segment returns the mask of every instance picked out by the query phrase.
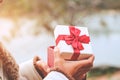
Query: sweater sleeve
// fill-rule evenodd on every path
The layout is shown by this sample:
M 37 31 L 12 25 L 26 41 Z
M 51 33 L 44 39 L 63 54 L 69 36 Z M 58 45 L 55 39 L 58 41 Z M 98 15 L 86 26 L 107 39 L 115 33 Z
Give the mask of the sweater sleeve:
M 30 60 L 21 64 L 20 65 L 20 74 L 21 76 L 20 77 L 24 78 L 26 80 L 42 80 L 42 78 L 36 70 L 33 64 L 33 60 L 34 59 Z
M 59 72 L 55 71 L 51 71 L 43 80 L 69 80 L 66 76 Z

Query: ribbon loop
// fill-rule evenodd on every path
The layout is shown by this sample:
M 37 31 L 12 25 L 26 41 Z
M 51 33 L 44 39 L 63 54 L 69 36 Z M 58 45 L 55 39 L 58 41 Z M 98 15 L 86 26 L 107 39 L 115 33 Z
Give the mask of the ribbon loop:
M 72 45 L 74 51 L 74 55 L 77 54 L 77 55 L 80 54 L 80 50 L 84 50 L 84 48 L 82 44 L 82 43 L 89 44 L 90 40 L 89 36 L 83 35 L 79 36 L 81 31 L 73 26 L 71 26 L 69 27 L 70 35 L 59 35 L 56 40 L 56 44 L 58 44 L 60 40 L 63 40 L 67 43 L 65 44 Z M 76 58 L 75 56 L 74 58 Z

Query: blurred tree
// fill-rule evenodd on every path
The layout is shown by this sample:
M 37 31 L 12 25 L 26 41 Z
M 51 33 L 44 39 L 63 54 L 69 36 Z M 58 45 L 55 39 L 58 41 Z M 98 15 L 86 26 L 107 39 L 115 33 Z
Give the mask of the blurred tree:
M 52 23 L 55 22 L 57 24 L 76 25 L 82 22 L 78 19 L 81 17 L 84 17 L 84 15 L 88 15 L 95 10 L 110 9 L 120 9 L 120 0 L 4 0 L 2 4 L 0 6 L 0 16 L 10 17 L 16 21 L 16 26 L 19 27 L 17 21 L 18 23 L 18 19 L 22 17 L 32 18 L 37 18 L 38 20 L 38 24 L 35 31 L 42 30 L 38 28 L 44 27 L 48 32 L 51 32 L 53 29 L 53 27 L 51 27 Z M 19 29 L 18 27 L 17 29 Z

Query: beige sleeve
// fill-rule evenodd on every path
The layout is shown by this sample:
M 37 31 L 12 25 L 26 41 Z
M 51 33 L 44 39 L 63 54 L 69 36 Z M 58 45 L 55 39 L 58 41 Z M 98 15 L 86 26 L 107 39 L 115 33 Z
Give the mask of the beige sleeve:
M 30 60 L 21 64 L 20 65 L 20 74 L 22 78 L 25 78 L 25 80 L 42 80 L 42 78 L 36 70 L 33 64 L 33 60 L 34 59 Z

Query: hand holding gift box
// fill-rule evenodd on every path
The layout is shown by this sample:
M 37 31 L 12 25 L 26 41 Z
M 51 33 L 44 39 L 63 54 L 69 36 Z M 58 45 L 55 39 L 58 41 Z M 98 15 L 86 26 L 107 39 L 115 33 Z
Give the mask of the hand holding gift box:
M 88 55 L 89 57 L 91 53 L 92 54 L 91 44 L 90 43 L 90 39 L 87 28 L 86 27 L 82 27 L 70 26 L 59 25 L 55 27 L 54 33 L 55 37 L 56 45 L 60 50 L 61 55 L 64 59 L 69 60 L 78 60 L 88 58 Z M 48 54 L 48 65 L 52 66 L 53 65 L 52 61 L 53 62 L 52 60 L 54 60 L 54 53 L 53 55 L 52 51 L 49 51 Z M 53 49 L 51 48 L 48 49 L 51 50 Z

